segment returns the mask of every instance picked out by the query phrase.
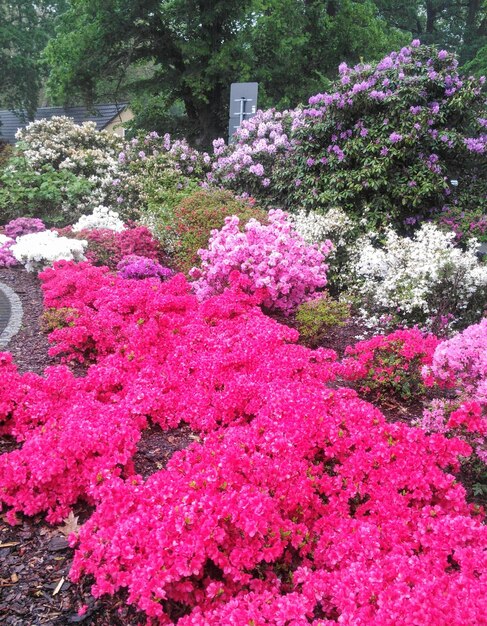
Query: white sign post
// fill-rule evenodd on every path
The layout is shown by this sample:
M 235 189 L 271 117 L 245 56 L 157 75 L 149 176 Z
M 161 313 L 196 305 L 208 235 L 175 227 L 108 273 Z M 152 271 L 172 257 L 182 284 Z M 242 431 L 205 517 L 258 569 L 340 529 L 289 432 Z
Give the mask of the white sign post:
M 257 107 L 258 83 L 231 83 L 230 100 L 229 136 L 229 143 L 233 140 L 233 136 L 244 120 L 248 120 L 256 113 Z

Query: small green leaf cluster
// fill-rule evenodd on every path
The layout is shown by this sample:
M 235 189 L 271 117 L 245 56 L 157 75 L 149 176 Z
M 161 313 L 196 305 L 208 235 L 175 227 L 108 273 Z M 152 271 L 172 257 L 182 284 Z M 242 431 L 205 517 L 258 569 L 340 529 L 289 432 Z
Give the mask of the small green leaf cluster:
M 334 327 L 343 327 L 350 316 L 350 308 L 348 304 L 334 299 L 326 295 L 321 294 L 320 298 L 308 301 L 300 305 L 296 314 L 296 324 L 302 341 L 309 347 L 317 347 L 321 343 L 328 332 Z

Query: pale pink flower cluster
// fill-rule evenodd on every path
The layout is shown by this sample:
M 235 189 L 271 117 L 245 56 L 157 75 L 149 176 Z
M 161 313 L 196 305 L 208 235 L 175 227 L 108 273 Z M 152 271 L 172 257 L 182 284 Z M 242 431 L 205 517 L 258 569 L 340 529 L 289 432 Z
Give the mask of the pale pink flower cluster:
M 190 275 L 197 280 L 193 283 L 194 292 L 201 301 L 221 292 L 228 286 L 230 274 L 236 270 L 249 279 L 248 288 L 251 292 L 264 288 L 267 294 L 263 302 L 264 307 L 290 314 L 303 302 L 309 299 L 317 289 L 324 287 L 327 282 L 326 274 L 328 267 L 323 261 L 332 248 L 331 242 L 327 240 L 320 245 L 310 245 L 297 233 L 287 214 L 280 210 L 270 210 L 269 215 L 269 224 L 263 224 L 252 218 L 241 232 L 238 216 L 227 217 L 222 230 L 213 230 L 207 249 L 198 252 L 202 260 L 201 268 L 193 268 Z
M 479 458 L 487 463 L 487 317 L 479 323 L 468 327 L 462 332 L 450 339 L 439 344 L 434 353 L 432 365 L 423 368 L 423 376 L 427 385 L 438 384 L 452 389 L 457 397 L 449 400 L 437 401 L 425 410 L 420 425 L 427 430 L 441 432 L 451 431 L 465 439 L 471 444 Z
M 458 395 L 467 395 L 487 405 L 487 318 L 483 318 L 480 323 L 470 326 L 449 340 L 443 342 L 436 348 L 433 359 L 433 363 L 429 371 L 435 378 L 444 383 L 454 384 Z

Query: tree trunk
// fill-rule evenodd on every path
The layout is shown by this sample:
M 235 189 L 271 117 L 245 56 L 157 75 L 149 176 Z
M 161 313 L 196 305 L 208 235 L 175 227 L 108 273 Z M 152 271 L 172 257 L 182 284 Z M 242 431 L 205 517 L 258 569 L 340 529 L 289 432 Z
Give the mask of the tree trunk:
M 184 101 L 191 128 L 194 129 L 191 134 L 192 143 L 199 149 L 208 150 L 212 150 L 212 141 L 219 137 L 227 138 L 227 127 L 224 119 L 222 95 L 223 90 L 221 86 L 217 85 L 208 95 L 208 102 L 196 101 L 192 94 L 188 94 Z
M 426 5 L 426 25 L 425 32 L 431 39 L 434 34 L 435 30 L 437 15 L 437 8 L 435 4 L 434 0 L 427 0 Z

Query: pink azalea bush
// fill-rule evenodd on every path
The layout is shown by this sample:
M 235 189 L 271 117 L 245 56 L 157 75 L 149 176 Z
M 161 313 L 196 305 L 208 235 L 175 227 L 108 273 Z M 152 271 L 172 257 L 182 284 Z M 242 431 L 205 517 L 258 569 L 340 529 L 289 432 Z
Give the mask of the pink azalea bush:
M 479 323 L 470 326 L 452 338 L 439 344 L 435 351 L 430 366 L 423 369 L 423 377 L 428 386 L 435 384 L 451 389 L 455 396 L 454 398 L 435 402 L 425 410 L 420 425 L 428 431 L 450 432 L 465 439 L 471 443 L 479 459 L 487 464 L 487 317 Z
M 268 224 L 263 224 L 252 218 L 246 225 L 242 233 L 239 228 L 239 220 L 237 216 L 226 217 L 223 229 L 213 231 L 207 249 L 198 251 L 202 260 L 201 268 L 193 268 L 190 273 L 195 280 L 193 287 L 199 300 L 204 300 L 211 296 L 222 292 L 228 286 L 230 273 L 236 270 L 249 278 L 249 289 L 253 291 L 264 288 L 268 292 L 262 304 L 268 309 L 281 311 L 287 315 L 292 313 L 302 303 L 312 297 L 316 290 L 326 286 L 326 272 L 328 267 L 323 261 L 332 248 L 331 242 L 327 241 L 319 246 L 307 244 L 296 231 L 285 213 L 279 210 L 270 210 Z
M 441 343 L 435 350 L 430 368 L 424 368 L 424 375 L 426 380 L 431 382 L 435 380 L 448 387 L 454 386 L 457 393 L 462 396 L 469 396 L 487 404 L 487 318 L 483 318 L 480 323 L 470 326 L 452 338 Z
M 465 491 L 452 474 L 471 450 L 465 442 L 398 423 L 388 425 L 380 411 L 348 389 L 336 388 L 336 353 L 325 349 L 311 350 L 296 344 L 298 332 L 266 317 L 258 306 L 267 293 L 249 289 L 249 277 L 232 273 L 227 290 L 200 303 L 182 274 L 167 281 L 127 281 L 103 267 L 61 261 L 41 274 L 46 306 L 76 309 L 73 325 L 55 330 L 50 336 L 55 352 L 69 356 L 86 355 L 93 361 L 84 378 L 76 378 L 64 366 L 48 368 L 45 377 L 17 372 L 9 355 L 0 355 L 0 376 L 9 384 L 0 387 L 1 432 L 15 438 L 21 447 L 0 457 L 0 500 L 7 508 L 10 522 L 21 512 L 31 515 L 45 510 L 49 521 L 58 523 L 80 497 L 91 503 L 96 511 L 70 541 L 76 550 L 71 575 L 74 582 L 87 573 L 94 578 L 94 596 L 128 590 L 127 601 L 146 613 L 151 624 L 174 624 L 171 606 L 183 609 L 182 626 L 245 624 L 281 626 L 372 623 L 376 624 L 445 623 L 464 625 L 482 623 L 487 582 L 486 528 L 479 508 L 465 503 Z M 166 468 L 145 479 L 135 474 L 132 461 L 140 435 L 150 420 L 167 430 L 184 421 L 202 438 L 174 456 Z M 405 363 L 421 351 L 412 340 L 403 342 Z
M 414 328 L 395 331 L 387 335 L 379 335 L 346 348 L 345 357 L 335 368 L 338 374 L 347 380 L 358 381 L 361 386 L 361 391 L 377 398 L 394 396 L 405 399 L 424 394 L 425 388 L 422 377 L 422 368 L 431 364 L 435 350 L 440 342 L 438 338 L 431 334 L 426 335 Z
M 113 480 L 100 490 L 97 511 L 80 531 L 72 574 L 75 581 L 83 572 L 95 576 L 94 595 L 113 593 L 122 586 L 128 588 L 128 599 L 162 624 L 171 624 L 163 607 L 169 599 L 196 610 L 184 623 L 241 624 L 253 594 L 258 591 L 282 609 L 275 614 L 266 613 L 270 624 L 287 624 L 292 617 L 300 623 L 353 623 L 404 624 L 407 616 L 444 619 L 449 612 L 453 623 L 468 623 L 479 611 L 482 603 L 474 599 L 472 585 L 479 590 L 484 583 L 475 577 L 487 564 L 487 557 L 478 553 L 487 530 L 470 516 L 461 487 L 441 469 L 455 462 L 457 453 L 469 453 L 464 444 L 438 436 L 436 440 L 403 425 L 387 425 L 380 413 L 348 391 L 321 393 L 318 386 L 289 385 L 280 380 L 281 391 L 262 403 L 250 426 L 233 426 L 174 456 L 166 469 L 151 476 L 146 482 Z M 461 604 L 469 604 L 469 617 L 464 621 Z

